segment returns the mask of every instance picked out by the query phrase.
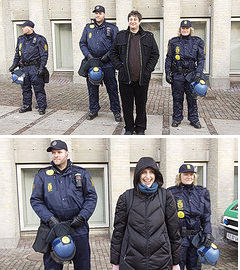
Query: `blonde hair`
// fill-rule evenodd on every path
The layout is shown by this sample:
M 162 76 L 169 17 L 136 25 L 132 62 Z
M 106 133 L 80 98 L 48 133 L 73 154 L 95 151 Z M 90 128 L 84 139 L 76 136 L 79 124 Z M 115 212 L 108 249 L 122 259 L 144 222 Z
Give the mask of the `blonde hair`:
M 190 36 L 194 36 L 194 28 L 192 27 L 190 27 Z M 181 27 L 179 27 L 178 34 L 179 37 L 181 34 Z
M 175 184 L 177 186 L 179 186 L 181 182 L 181 173 L 179 173 L 176 175 Z M 196 187 L 197 183 L 197 177 L 196 173 L 192 174 L 194 175 L 194 177 L 193 183 Z

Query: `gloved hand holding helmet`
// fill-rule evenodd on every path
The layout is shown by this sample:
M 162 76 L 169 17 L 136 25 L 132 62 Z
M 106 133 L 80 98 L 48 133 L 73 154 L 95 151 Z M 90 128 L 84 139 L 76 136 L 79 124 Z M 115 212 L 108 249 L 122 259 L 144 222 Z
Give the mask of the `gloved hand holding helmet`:
M 213 234 L 203 234 L 204 239 L 203 244 L 205 247 L 209 248 L 213 242 L 214 240 L 213 236 L 211 235 Z
M 76 228 L 81 227 L 84 223 L 85 222 L 84 218 L 80 215 L 79 215 L 75 217 L 74 217 L 72 222 L 71 223 L 71 227 Z
M 96 85 L 100 85 L 102 82 L 104 75 L 103 71 L 101 67 L 91 67 L 89 70 L 88 74 L 88 78 L 91 84 Z
M 62 264 L 66 261 L 68 261 L 72 260 L 75 255 L 76 251 L 76 248 L 72 238 L 70 235 L 66 235 L 66 236 L 59 237 L 53 240 L 52 245 L 51 258 L 58 263 Z
M 13 64 L 11 65 L 13 66 L 9 67 L 9 71 L 12 72 L 18 67 L 18 64 Z
M 12 72 L 12 82 L 18 84 L 22 84 L 24 83 L 25 73 L 20 69 L 18 69 Z
M 174 83 L 173 82 L 172 72 L 170 71 L 171 72 L 167 72 L 166 77 L 166 81 L 170 84 Z

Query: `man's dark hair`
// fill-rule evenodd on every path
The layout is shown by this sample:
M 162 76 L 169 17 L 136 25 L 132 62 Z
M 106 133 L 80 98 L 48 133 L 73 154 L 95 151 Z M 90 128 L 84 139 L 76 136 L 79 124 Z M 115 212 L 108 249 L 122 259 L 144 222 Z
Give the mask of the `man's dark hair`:
M 128 21 L 131 16 L 132 16 L 136 17 L 134 16 L 138 17 L 139 21 L 143 20 L 142 19 L 142 15 L 137 11 L 133 10 L 128 14 Z

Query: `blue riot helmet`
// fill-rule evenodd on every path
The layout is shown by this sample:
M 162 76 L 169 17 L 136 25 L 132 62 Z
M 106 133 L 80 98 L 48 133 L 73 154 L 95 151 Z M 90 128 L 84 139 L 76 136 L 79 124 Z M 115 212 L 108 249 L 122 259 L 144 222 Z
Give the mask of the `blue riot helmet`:
M 89 70 L 88 75 L 89 81 L 94 85 L 100 85 L 103 79 L 104 75 L 104 73 L 101 67 L 91 67 Z
M 72 238 L 70 235 L 65 235 L 67 236 L 59 237 L 53 240 L 52 245 L 51 257 L 58 263 L 61 263 L 61 265 L 64 261 L 68 261 L 72 260 L 75 254 L 76 250 L 76 248 Z
M 22 70 L 18 69 L 12 72 L 12 81 L 17 84 L 23 84 L 24 82 L 25 74 Z
M 192 82 L 190 85 L 192 92 L 195 96 L 205 97 L 204 96 L 206 95 L 207 91 L 207 86 L 205 81 L 204 80 L 200 80 L 200 82 L 198 83 L 196 82 Z
M 219 250 L 216 245 L 212 243 L 210 247 L 201 246 L 197 251 L 198 256 L 199 258 L 199 262 L 205 264 L 212 265 L 216 265 L 217 261 L 219 257 Z

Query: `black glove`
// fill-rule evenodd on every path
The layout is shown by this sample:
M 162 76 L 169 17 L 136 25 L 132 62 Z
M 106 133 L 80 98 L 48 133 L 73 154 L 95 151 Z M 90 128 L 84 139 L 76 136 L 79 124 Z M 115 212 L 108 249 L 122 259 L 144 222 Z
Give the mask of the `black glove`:
M 81 215 L 77 215 L 79 216 L 74 217 L 72 222 L 71 223 L 71 227 L 75 228 L 80 227 L 84 224 L 85 220 L 84 219 Z
M 93 58 L 95 58 L 89 53 L 86 58 L 88 59 L 86 60 L 89 60 Z
M 109 61 L 109 57 L 107 53 L 101 57 L 101 62 L 106 63 Z
M 199 83 L 201 78 L 201 73 L 196 73 L 194 77 L 194 82 L 195 82 Z
M 45 75 L 44 74 L 44 68 L 42 68 L 40 67 L 38 71 L 38 75 L 41 76 Z
M 59 223 L 59 220 L 54 216 L 53 216 L 48 220 L 48 224 L 50 228 L 52 228 Z
M 203 245 L 208 248 L 210 247 L 213 242 L 214 239 L 212 235 L 210 234 L 204 234 L 204 240 Z
M 166 81 L 170 84 L 174 83 L 173 82 L 173 78 L 171 70 L 170 72 L 167 72 L 166 77 Z
M 10 72 L 13 72 L 15 69 L 16 68 L 18 67 L 18 64 L 13 64 L 9 69 Z

